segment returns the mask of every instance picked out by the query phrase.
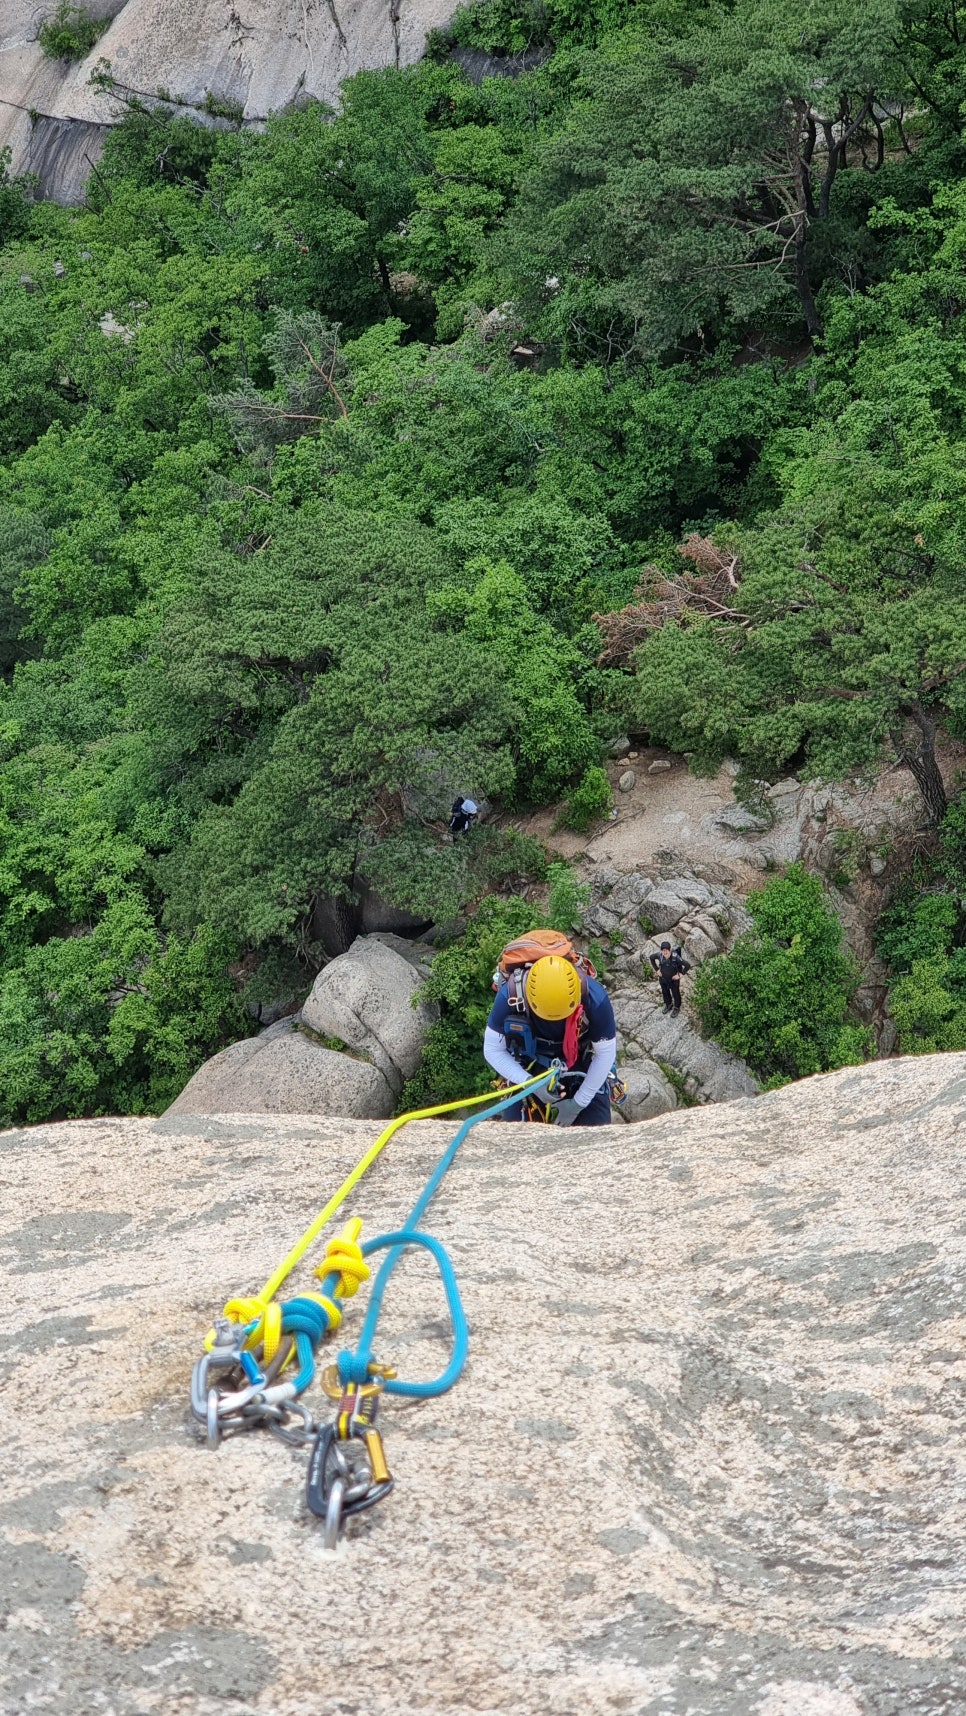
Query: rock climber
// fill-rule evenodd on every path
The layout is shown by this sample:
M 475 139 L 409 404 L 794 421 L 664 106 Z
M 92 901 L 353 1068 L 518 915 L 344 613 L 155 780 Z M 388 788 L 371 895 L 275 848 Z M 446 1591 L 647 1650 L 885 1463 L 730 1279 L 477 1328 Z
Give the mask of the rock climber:
M 680 947 L 672 948 L 670 941 L 662 941 L 659 953 L 650 954 L 650 964 L 657 974 L 664 1003 L 663 1012 L 675 1016 L 680 1013 L 682 1004 L 681 989 L 681 975 L 690 971 L 690 965 L 684 957 Z
M 478 815 L 478 806 L 475 801 L 460 794 L 453 802 L 449 827 L 454 839 L 459 835 L 467 833 L 475 821 Z
M 499 990 L 486 1025 L 483 1049 L 485 1060 L 501 1077 L 517 1084 L 524 1077 L 559 1060 L 570 1070 L 563 1075 L 564 1098 L 556 1103 L 556 1125 L 600 1126 L 611 1123 L 611 1104 L 608 1082 L 617 1051 L 617 1031 L 612 1005 L 605 989 L 596 979 L 583 976 L 567 958 L 549 955 L 534 960 L 522 984 L 523 1010 L 513 1008 L 509 986 Z M 522 1102 L 505 1111 L 504 1119 L 522 1120 Z

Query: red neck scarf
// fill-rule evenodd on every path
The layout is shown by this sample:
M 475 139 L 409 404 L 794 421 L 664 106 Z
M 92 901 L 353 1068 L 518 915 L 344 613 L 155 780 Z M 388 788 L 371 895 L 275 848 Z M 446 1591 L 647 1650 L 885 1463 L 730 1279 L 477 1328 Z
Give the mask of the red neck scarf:
M 583 1016 L 583 1005 L 578 1005 L 574 1012 L 570 1015 L 565 1024 L 563 1036 L 563 1057 L 568 1068 L 573 1068 L 578 1055 L 580 1027 Z

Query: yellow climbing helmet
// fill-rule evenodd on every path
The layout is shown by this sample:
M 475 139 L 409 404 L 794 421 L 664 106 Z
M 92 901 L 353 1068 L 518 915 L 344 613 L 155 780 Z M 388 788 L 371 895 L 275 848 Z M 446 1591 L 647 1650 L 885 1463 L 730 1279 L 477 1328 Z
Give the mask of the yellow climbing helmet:
M 536 960 L 528 972 L 524 988 L 527 1002 L 537 1016 L 548 1021 L 558 1021 L 570 1017 L 581 1003 L 581 978 L 571 962 L 559 956 L 547 955 Z

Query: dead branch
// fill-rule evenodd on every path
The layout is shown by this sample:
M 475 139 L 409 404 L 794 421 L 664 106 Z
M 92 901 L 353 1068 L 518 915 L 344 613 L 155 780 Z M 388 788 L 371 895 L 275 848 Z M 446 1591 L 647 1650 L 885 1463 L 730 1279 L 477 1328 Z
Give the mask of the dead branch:
M 605 645 L 598 659 L 601 665 L 625 664 L 651 633 L 670 623 L 685 624 L 692 620 L 707 619 L 742 626 L 751 625 L 751 617 L 732 606 L 732 597 L 739 587 L 739 556 L 723 552 L 708 538 L 692 532 L 677 550 L 694 568 L 672 578 L 655 566 L 647 566 L 633 602 L 611 614 L 593 614 Z

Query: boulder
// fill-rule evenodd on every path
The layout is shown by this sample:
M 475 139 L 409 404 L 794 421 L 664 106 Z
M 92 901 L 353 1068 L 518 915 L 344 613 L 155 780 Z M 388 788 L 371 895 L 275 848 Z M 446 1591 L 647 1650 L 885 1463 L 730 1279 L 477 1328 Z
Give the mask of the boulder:
M 629 737 L 623 735 L 615 738 L 607 745 L 607 755 L 614 760 L 626 757 L 631 750 L 631 743 Z
M 657 932 L 664 932 L 671 930 L 687 913 L 687 904 L 668 884 L 662 884 L 648 895 L 642 915 L 646 917 Z
M 697 912 L 692 915 L 690 920 L 712 943 L 718 952 L 724 947 L 726 939 L 725 933 L 712 915 L 706 912 Z
M 713 903 L 715 896 L 711 887 L 705 882 L 693 877 L 672 877 L 664 879 L 664 885 L 684 901 L 689 906 L 707 906 Z
M 585 932 L 590 935 L 605 935 L 611 933 L 621 923 L 621 917 L 619 913 L 610 909 L 608 904 L 600 903 L 593 904 L 585 913 L 582 922 Z
M 647 877 L 633 873 L 620 876 L 611 889 L 606 900 L 606 908 L 621 917 L 633 914 L 635 920 L 639 916 L 640 908 L 652 891 L 652 883 Z
M 634 1059 L 621 1067 L 621 1075 L 627 1087 L 627 1097 L 619 1110 L 614 1111 L 627 1122 L 648 1120 L 677 1108 L 677 1096 L 670 1082 L 653 1060 L 643 1057 Z
M 390 948 L 409 963 L 419 974 L 422 982 L 430 973 L 433 961 L 439 950 L 424 939 L 413 941 L 393 933 L 380 931 L 373 934 L 371 938 Z
M 683 938 L 681 943 L 685 956 L 693 966 L 698 966 L 718 954 L 719 948 L 697 925 L 690 924 L 686 927 L 678 926 Z
M 729 833 L 741 836 L 761 833 L 767 831 L 772 825 L 772 817 L 766 814 L 754 812 L 739 803 L 724 806 L 714 813 L 713 820 L 717 827 Z
M 280 1021 L 256 1037 L 234 1043 L 204 1063 L 168 1110 L 168 1114 L 259 1113 L 335 1115 L 366 1119 L 386 1118 L 392 1113 L 395 1094 L 383 1074 L 369 1062 L 323 1047 L 298 1030 L 292 1030 L 288 1021 Z
M 631 791 L 636 785 L 637 776 L 633 769 L 628 768 L 620 776 L 618 782 L 618 790 L 624 793 Z
M 348 951 L 329 963 L 318 976 L 302 1012 L 303 1023 L 321 1035 L 338 1037 L 353 1049 L 366 1053 L 396 1094 L 419 1066 L 426 1035 L 437 1014 L 428 1004 L 413 1007 L 413 997 L 421 982 L 420 972 L 394 948 L 374 936 L 359 937 Z

